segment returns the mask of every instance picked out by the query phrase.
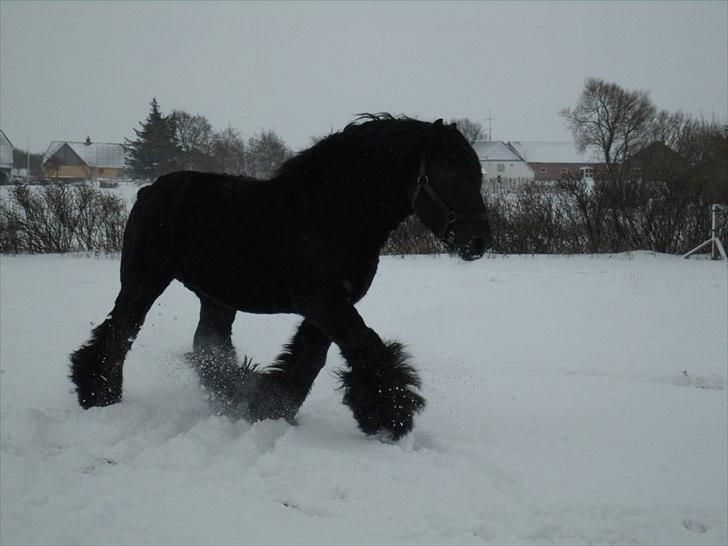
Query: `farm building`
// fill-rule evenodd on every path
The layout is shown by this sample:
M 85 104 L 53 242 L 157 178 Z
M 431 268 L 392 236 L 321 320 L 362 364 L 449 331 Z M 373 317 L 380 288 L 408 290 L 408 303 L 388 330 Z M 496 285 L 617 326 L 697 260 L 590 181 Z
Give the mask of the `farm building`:
M 520 184 L 534 181 L 534 172 L 521 155 L 511 144 L 501 141 L 478 141 L 473 146 L 480 161 L 486 189 L 508 189 Z
M 116 143 L 104 143 L 92 142 L 88 136 L 85 142 L 53 141 L 44 155 L 42 167 L 45 176 L 63 179 L 116 178 L 125 167 L 126 152 L 122 144 Z
M 0 129 L 0 184 L 8 184 L 12 175 L 13 165 L 13 146 L 3 131 Z
M 575 176 L 590 182 L 593 178 L 593 169 L 598 162 L 588 153 L 582 153 L 578 151 L 574 143 L 569 141 L 515 141 L 509 143 L 528 164 L 533 171 L 537 182 L 556 181 L 568 175 Z

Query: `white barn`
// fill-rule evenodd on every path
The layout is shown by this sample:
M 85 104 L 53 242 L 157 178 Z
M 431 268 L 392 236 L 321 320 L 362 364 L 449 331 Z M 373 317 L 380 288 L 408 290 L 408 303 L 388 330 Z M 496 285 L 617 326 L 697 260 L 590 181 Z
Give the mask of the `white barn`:
M 473 146 L 480 161 L 483 174 L 484 186 L 485 190 L 508 189 L 518 185 L 534 181 L 535 176 L 534 172 L 517 150 L 508 143 L 501 141 L 478 141 Z
M 6 184 L 10 182 L 13 168 L 13 146 L 3 131 L 0 129 L 0 183 Z

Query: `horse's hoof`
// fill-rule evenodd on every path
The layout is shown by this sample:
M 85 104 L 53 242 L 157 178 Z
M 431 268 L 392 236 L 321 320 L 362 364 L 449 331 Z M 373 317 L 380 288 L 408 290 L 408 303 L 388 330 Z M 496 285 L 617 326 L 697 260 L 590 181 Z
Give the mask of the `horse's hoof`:
M 418 394 L 405 387 L 391 387 L 360 397 L 356 400 L 357 396 L 356 392 L 348 392 L 344 397 L 344 402 L 351 408 L 359 427 L 364 433 L 395 441 L 410 433 L 414 425 L 414 416 L 424 408 L 426 401 Z
M 121 389 L 116 389 L 105 383 L 99 383 L 92 387 L 87 386 L 83 388 L 79 387 L 77 389 L 78 401 L 82 408 L 87 410 L 93 407 L 100 407 L 112 405 L 121 401 L 122 396 Z
M 362 367 L 341 371 L 339 374 L 343 382 L 344 394 L 343 402 L 350 407 L 361 430 L 367 434 L 379 434 L 397 440 L 412 430 L 414 415 L 424 408 L 425 400 L 413 390 L 421 385 L 416 372 L 407 362 L 408 356 L 401 345 L 397 343 L 389 343 L 380 359 L 380 365 L 375 368 Z
M 261 373 L 256 375 L 254 387 L 249 396 L 247 411 L 249 421 L 253 422 L 268 419 L 283 419 L 291 425 L 296 425 L 295 417 L 302 402 L 287 389 L 285 384 L 279 381 L 274 373 Z

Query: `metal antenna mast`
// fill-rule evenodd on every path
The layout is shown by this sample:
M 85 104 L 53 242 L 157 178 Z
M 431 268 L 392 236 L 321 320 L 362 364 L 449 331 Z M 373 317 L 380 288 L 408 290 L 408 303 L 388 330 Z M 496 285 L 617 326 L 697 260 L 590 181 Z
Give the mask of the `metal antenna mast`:
M 491 108 L 489 108 L 489 117 L 484 120 L 488 122 L 488 140 L 492 140 L 492 122 L 494 119 L 493 117 L 492 119 Z
M 711 225 L 710 238 L 683 256 L 687 258 L 706 246 L 711 245 L 711 257 L 714 261 L 722 258 L 728 260 L 728 257 L 720 239 L 722 229 L 719 225 L 718 215 L 723 214 L 723 222 L 728 216 L 728 206 L 719 204 L 713 204 L 711 208 Z

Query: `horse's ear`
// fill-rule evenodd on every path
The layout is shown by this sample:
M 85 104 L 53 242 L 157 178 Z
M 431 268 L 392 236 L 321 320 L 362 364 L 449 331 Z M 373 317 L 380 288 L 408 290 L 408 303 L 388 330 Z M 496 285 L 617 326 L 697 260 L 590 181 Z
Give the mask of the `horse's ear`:
M 438 149 L 442 140 L 444 130 L 443 119 L 439 119 L 433 122 L 425 145 L 425 153 L 431 153 Z

